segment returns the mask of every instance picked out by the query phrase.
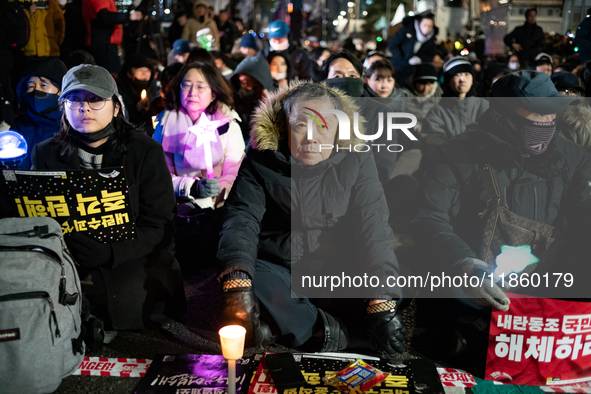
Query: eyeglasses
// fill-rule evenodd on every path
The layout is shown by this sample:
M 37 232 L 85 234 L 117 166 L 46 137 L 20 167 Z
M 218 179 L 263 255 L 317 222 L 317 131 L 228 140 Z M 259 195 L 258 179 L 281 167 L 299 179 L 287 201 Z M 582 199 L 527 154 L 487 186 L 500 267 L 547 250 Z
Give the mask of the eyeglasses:
M 562 89 L 564 90 L 559 90 L 559 93 L 564 95 L 576 97 L 581 97 L 581 93 L 577 90 L 573 89 Z
M 206 89 L 210 88 L 210 86 L 206 85 L 197 84 L 193 84 L 185 82 L 181 83 L 181 90 L 191 92 L 194 86 L 199 94 L 204 93 Z
M 88 103 L 89 107 L 93 110 L 102 110 L 105 106 L 107 101 L 112 101 L 112 98 L 104 99 L 100 97 L 91 97 L 87 99 L 76 97 L 73 97 L 66 99 L 66 105 L 72 110 L 79 110 L 82 106 L 84 102 Z

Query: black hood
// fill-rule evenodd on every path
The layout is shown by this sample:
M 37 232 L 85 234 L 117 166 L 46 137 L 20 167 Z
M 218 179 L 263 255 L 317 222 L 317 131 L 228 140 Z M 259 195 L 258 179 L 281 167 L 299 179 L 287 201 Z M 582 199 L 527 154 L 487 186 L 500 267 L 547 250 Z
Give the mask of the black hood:
M 28 79 L 33 76 L 49 78 L 61 91 L 62 80 L 63 76 L 67 73 L 67 69 L 64 63 L 58 59 L 52 58 L 31 64 L 25 71 L 22 78 L 17 85 L 16 90 L 21 112 L 25 113 L 29 116 L 36 122 L 53 125 L 58 125 L 61 117 L 61 109 L 57 109 L 48 116 L 38 114 L 29 104 L 27 97 L 26 87 Z
M 241 74 L 249 75 L 258 81 L 263 87 L 269 91 L 272 91 L 274 87 L 273 80 L 270 70 L 269 63 L 267 63 L 266 59 L 259 54 L 259 55 L 247 57 L 239 63 L 231 77 L 233 84 L 239 86 L 238 75 Z
M 33 63 L 27 68 L 23 74 L 23 76 L 17 85 L 16 92 L 22 109 L 28 107 L 26 91 L 26 83 L 30 77 L 35 76 L 48 78 L 57 86 L 61 89 L 62 79 L 67 72 L 67 69 L 64 63 L 58 59 L 53 58 Z

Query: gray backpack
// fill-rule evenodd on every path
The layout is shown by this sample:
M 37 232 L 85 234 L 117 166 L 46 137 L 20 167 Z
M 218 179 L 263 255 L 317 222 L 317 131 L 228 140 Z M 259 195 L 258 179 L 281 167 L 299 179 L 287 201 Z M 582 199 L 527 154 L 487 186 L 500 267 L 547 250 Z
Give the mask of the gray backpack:
M 65 246 L 60 225 L 51 218 L 40 217 L 36 218 L 8 218 L 0 220 L 0 392 L 5 393 L 49 393 L 56 390 L 64 377 L 74 373 L 83 359 L 84 349 L 81 321 L 82 305 L 81 285 L 73 260 Z

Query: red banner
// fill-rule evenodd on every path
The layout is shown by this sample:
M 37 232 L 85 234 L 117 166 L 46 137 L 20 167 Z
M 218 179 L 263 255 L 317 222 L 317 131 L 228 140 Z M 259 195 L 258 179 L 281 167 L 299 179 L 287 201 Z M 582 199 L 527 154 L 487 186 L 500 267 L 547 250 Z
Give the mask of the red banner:
M 591 380 L 591 302 L 561 301 L 544 298 L 514 298 L 512 294 L 507 294 L 511 299 L 511 306 L 507 312 L 494 310 L 491 317 L 485 379 L 500 381 L 505 383 L 536 386 L 570 384 Z
M 533 385 L 537 386 L 573 384 L 591 380 L 591 302 L 562 301 L 540 298 L 521 298 L 508 294 L 511 299 L 510 309 L 506 312 L 493 310 L 490 327 L 485 379 L 520 385 Z

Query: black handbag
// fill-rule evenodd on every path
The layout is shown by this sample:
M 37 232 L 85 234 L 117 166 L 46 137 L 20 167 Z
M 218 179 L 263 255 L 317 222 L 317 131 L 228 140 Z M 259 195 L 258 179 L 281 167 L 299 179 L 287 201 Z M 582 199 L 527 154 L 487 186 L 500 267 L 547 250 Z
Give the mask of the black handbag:
M 533 254 L 539 259 L 538 263 L 527 266 L 522 273 L 547 270 L 548 266 L 553 262 L 556 256 L 561 236 L 561 232 L 558 227 L 532 220 L 516 214 L 500 204 L 500 192 L 493 169 L 490 165 L 486 164 L 482 172 L 488 199 L 486 211 L 483 218 L 484 222 L 483 238 L 477 253 L 480 259 L 494 267 L 496 263 L 496 258 L 501 252 L 501 245 L 518 246 L 529 245 Z

